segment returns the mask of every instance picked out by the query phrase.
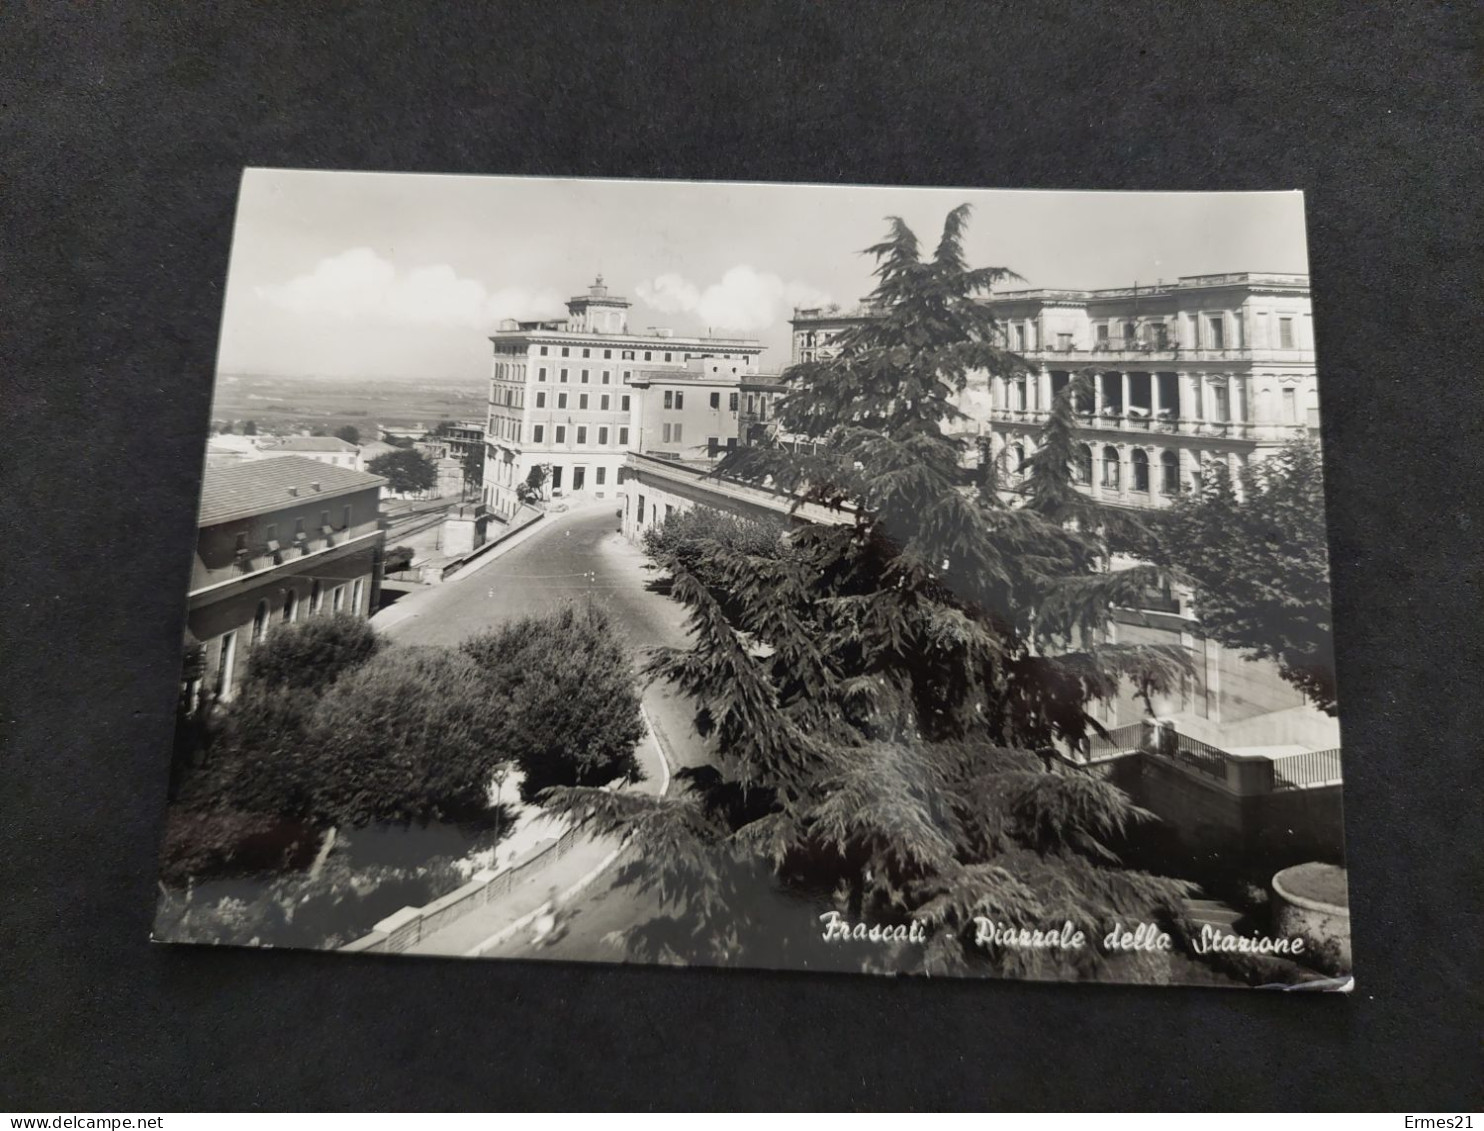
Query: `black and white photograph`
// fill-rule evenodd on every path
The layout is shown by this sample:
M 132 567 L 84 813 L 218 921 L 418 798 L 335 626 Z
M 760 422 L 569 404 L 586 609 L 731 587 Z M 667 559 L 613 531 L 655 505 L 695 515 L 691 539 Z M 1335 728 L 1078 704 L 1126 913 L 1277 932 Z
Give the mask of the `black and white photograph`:
M 1353 986 L 1342 812 L 1343 759 L 1332 633 L 1317 359 L 1303 193 L 1094 192 L 351 173 L 248 168 L 237 201 L 187 608 L 152 939 L 167 943 L 378 954 L 1344 992 Z

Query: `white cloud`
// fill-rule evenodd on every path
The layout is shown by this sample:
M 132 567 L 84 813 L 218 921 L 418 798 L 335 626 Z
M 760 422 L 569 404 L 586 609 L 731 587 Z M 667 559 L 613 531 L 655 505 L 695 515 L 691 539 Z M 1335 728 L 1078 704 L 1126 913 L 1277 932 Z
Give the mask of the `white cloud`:
M 307 317 L 326 317 L 418 326 L 490 328 L 502 318 L 548 315 L 562 309 L 562 301 L 553 290 L 534 292 L 516 286 L 490 291 L 478 280 L 460 277 L 448 264 L 425 265 L 403 271 L 364 246 L 319 261 L 313 270 L 282 284 L 257 287 L 258 295 L 279 308 Z
M 637 294 L 645 304 L 660 312 L 692 314 L 710 328 L 753 332 L 772 325 L 796 305 L 807 306 L 823 305 L 829 301 L 828 294 L 799 281 L 786 282 L 777 275 L 757 271 L 747 265 L 738 265 L 728 270 L 719 281 L 702 289 L 678 274 L 665 274 L 638 285 Z

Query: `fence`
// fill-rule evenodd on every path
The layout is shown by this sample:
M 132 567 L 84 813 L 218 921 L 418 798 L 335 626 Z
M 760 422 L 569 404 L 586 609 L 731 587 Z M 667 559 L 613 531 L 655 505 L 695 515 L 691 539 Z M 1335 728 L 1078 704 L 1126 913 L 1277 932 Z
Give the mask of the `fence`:
M 1342 778 L 1339 747 L 1318 751 L 1312 751 L 1280 758 L 1274 761 L 1274 780 L 1276 789 L 1301 789 L 1342 783 Z
M 1088 739 L 1086 752 L 1089 760 L 1096 760 L 1110 755 L 1121 754 L 1140 749 L 1144 745 L 1146 728 L 1143 723 L 1135 723 L 1108 731 L 1106 738 L 1095 734 Z
M 397 953 L 404 951 L 456 920 L 510 892 L 515 886 L 566 855 L 582 836 L 580 827 L 574 825 L 554 840 L 539 847 L 522 860 L 498 871 L 485 870 L 477 873 L 466 884 L 420 908 L 404 908 L 376 924 L 370 933 L 344 946 L 342 950 L 354 952 Z
M 1226 752 L 1172 730 L 1174 738 L 1173 746 L 1167 746 L 1167 751 L 1173 759 L 1198 772 L 1223 783 L 1227 781 L 1227 764 L 1231 757 Z

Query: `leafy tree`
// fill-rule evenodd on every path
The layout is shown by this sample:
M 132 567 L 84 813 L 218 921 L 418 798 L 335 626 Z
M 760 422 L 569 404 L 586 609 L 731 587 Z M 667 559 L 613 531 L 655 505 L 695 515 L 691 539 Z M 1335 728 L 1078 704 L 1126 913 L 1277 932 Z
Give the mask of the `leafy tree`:
M 1205 631 L 1216 640 L 1253 656 L 1276 660 L 1282 677 L 1310 697 L 1314 704 L 1333 716 L 1337 709 L 1321 453 L 1316 442 L 1298 439 L 1267 458 L 1251 462 L 1235 483 L 1224 464 L 1208 463 L 1198 488 L 1183 495 L 1151 524 L 1150 556 L 1193 585 L 1196 615 Z
M 401 493 L 414 493 L 432 489 L 437 483 L 437 470 L 435 464 L 420 452 L 409 447 L 393 452 L 386 453 L 373 459 L 367 467 L 371 473 L 385 477 L 391 490 Z
M 464 449 L 460 458 L 465 488 L 477 492 L 483 481 L 484 455 L 480 447 L 471 445 Z
M 568 606 L 553 614 L 520 619 L 466 640 L 460 650 L 483 672 L 489 695 L 505 709 L 504 749 L 523 772 L 522 797 L 530 802 L 551 786 L 600 786 L 617 779 L 637 782 L 642 776 L 634 751 L 645 732 L 634 671 L 607 612 L 591 604 L 582 607 Z
M 334 436 L 351 444 L 360 444 L 360 434 L 359 430 L 356 426 L 349 424 L 344 424 L 334 432 Z
M 255 420 L 245 420 L 243 427 L 242 434 L 247 436 L 258 435 L 258 429 Z
M 1009 975 L 1080 976 L 1108 960 L 1146 981 L 1161 976 L 1159 959 L 1109 959 L 1097 952 L 1015 951 L 977 945 L 975 919 L 1056 926 L 1069 919 L 1091 933 L 1123 920 L 1174 921 L 1185 884 L 1123 868 L 1114 849 L 1148 816 L 1108 783 L 1076 772 L 1056 772 L 1045 748 L 1098 730 L 1088 708 L 1134 671 L 1161 687 L 1179 678 L 1179 652 L 1111 647 L 1098 642 L 1113 603 L 1148 584 L 1152 571 L 1109 572 L 1105 526 L 1071 486 L 1072 389 L 1062 390 L 1026 506 L 1009 507 L 984 479 L 977 490 L 961 487 L 962 442 L 944 433 L 971 372 L 1012 373 L 1024 364 L 1008 351 L 983 295 L 1012 272 L 966 266 L 961 248 L 968 208 L 953 211 L 930 259 L 902 220 L 875 246 L 878 316 L 842 334 L 837 357 L 791 367 L 780 415 L 785 430 L 819 441 L 807 452 L 751 447 L 728 454 L 722 472 L 840 510 L 844 522 L 754 538 L 657 536 L 675 596 L 689 608 L 694 647 L 657 651 L 647 672 L 672 683 L 697 704 L 696 726 L 715 746 L 714 765 L 676 775 L 689 789 L 664 800 L 578 789 L 554 791 L 551 804 L 608 830 L 632 833 L 643 854 L 631 881 L 658 894 L 666 913 L 628 936 L 639 953 L 708 962 L 777 956 L 779 946 L 821 962 L 818 924 L 796 910 L 782 915 L 755 896 L 761 875 L 859 922 L 926 925 L 929 945 L 879 953 L 889 967 L 941 971 L 987 966 Z
M 249 653 L 242 685 L 247 691 L 293 689 L 318 693 L 346 673 L 371 659 L 381 648 L 383 641 L 363 618 L 344 613 L 315 616 L 298 622 L 276 625 L 264 641 Z
M 475 821 L 490 814 L 490 785 L 497 767 L 505 761 L 510 721 L 509 704 L 493 694 L 477 665 L 462 653 L 444 648 L 402 647 L 386 651 L 340 680 L 326 692 L 310 719 L 308 759 L 314 778 L 314 816 L 327 823 L 359 826 L 374 822 Z
M 550 472 L 550 464 L 534 464 L 530 469 L 525 481 L 517 487 L 516 493 L 519 501 L 528 504 L 532 504 L 541 500 L 544 496 L 544 487 Z
M 316 690 L 258 683 L 246 687 L 230 712 L 192 799 L 194 808 L 270 815 L 322 829 L 385 822 L 476 821 L 490 814 L 489 788 L 495 768 L 504 760 L 507 706 L 491 695 L 481 672 L 469 658 L 450 648 L 403 647 L 386 650 L 343 672 L 337 680 Z

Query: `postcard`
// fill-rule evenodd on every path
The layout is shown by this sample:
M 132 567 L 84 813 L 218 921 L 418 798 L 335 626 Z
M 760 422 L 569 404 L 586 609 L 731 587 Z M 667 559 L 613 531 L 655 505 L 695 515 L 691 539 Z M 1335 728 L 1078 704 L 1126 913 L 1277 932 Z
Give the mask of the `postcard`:
M 249 169 L 241 182 L 200 499 L 153 939 L 168 942 L 412 955 L 1307 990 L 1352 988 L 1320 426 L 1320 398 L 1301 194 L 1075 192 L 371 174 Z

